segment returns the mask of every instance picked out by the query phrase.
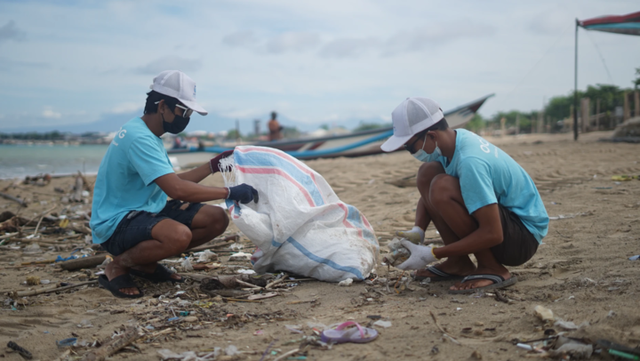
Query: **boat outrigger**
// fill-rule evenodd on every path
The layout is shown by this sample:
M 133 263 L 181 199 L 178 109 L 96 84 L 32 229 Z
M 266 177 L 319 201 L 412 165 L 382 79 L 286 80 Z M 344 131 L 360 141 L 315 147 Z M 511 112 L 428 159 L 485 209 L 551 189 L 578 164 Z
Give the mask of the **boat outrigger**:
M 355 157 L 383 153 L 379 146 L 393 134 L 393 127 L 384 127 L 377 129 L 340 135 L 310 138 L 304 138 L 255 143 L 252 145 L 276 148 L 285 152 L 296 158 L 304 160 L 323 158 L 348 157 Z M 234 148 L 230 146 L 210 146 L 212 147 L 171 150 L 167 151 L 180 166 L 206 161 L 211 157 L 211 153 L 219 153 Z M 490 94 L 479 99 L 445 112 L 445 116 L 450 127 L 455 129 L 463 126 L 471 120 L 484 102 L 495 94 Z M 201 153 L 202 157 L 197 156 L 196 153 Z

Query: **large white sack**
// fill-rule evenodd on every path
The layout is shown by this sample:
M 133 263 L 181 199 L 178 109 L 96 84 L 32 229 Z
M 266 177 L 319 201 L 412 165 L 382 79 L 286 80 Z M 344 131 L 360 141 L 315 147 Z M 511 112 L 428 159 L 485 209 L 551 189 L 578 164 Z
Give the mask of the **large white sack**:
M 233 156 L 223 160 L 222 171 L 226 187 L 246 183 L 257 189 L 259 193 L 259 203 L 242 204 L 227 200 L 231 221 L 265 254 L 253 265 L 257 273 L 285 271 L 330 282 L 337 282 L 350 278 L 361 280 L 369 276 L 378 259 L 379 246 L 373 229 L 364 216 L 355 207 L 342 203 L 322 176 L 298 160 L 277 149 L 253 146 L 237 146 Z

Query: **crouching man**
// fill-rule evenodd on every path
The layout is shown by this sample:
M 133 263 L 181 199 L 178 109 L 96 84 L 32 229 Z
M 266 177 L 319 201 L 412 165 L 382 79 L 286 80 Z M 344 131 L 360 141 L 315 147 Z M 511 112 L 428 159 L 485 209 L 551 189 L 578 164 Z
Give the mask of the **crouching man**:
M 174 172 L 160 136 L 166 132 L 177 134 L 185 129 L 194 111 L 202 115 L 208 114 L 196 101 L 195 82 L 181 71 L 165 71 L 155 77 L 147 98 L 143 116 L 132 119 L 122 126 L 109 146 L 99 168 L 94 189 L 91 223 L 93 242 L 98 243 L 115 257 L 99 279 L 99 283 L 116 297 L 131 298 L 143 297 L 142 293 L 130 275 L 148 279 L 153 282 L 184 282 L 180 276 L 172 272 L 157 262 L 209 241 L 224 232 L 229 222 L 226 212 L 221 208 L 199 203 L 219 199 L 230 199 L 245 203 L 258 200 L 256 189 L 246 184 L 228 188 L 209 187 L 197 184 L 209 175 L 216 172 L 221 159 L 230 155 L 233 151 L 224 152 L 198 168 L 179 174 Z
M 462 280 L 450 287 L 450 293 L 471 293 L 481 290 L 507 287 L 518 281 L 505 266 L 518 266 L 531 259 L 548 230 L 549 218 L 535 184 L 523 168 L 504 152 L 478 135 L 463 129 L 454 130 L 449 127 L 438 104 L 429 98 L 406 98 L 392 113 L 394 135 L 381 146 L 382 151 L 390 152 L 402 147 L 423 163 L 417 173 L 417 184 L 420 195 L 416 210 L 415 225 L 412 230 L 397 233 L 415 242 L 403 241 L 403 245 L 411 251 L 411 257 L 397 267 L 404 269 L 415 269 L 414 278 L 420 280 L 429 277 L 431 281 Z M 424 232 L 432 221 L 444 242 L 444 247 L 423 246 Z M 446 261 L 424 269 L 429 264 L 446 257 Z M 477 261 L 477 267 L 469 257 L 473 253 Z

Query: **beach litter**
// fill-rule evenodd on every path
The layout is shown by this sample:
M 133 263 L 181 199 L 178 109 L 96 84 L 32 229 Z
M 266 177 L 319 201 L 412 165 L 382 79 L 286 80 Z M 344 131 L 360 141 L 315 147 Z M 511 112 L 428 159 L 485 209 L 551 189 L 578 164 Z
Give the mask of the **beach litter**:
M 28 351 L 11 340 L 9 343 L 8 341 L 7 347 L 13 350 L 19 354 L 26 359 L 32 359 L 33 355 Z

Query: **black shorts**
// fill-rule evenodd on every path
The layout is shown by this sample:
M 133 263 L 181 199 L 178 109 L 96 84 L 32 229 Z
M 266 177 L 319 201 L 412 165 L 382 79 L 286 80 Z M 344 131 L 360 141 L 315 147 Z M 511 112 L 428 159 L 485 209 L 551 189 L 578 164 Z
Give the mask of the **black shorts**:
M 531 259 L 537 250 L 539 243 L 530 231 L 529 231 L 516 214 L 499 205 L 500 215 L 503 232 L 503 242 L 500 244 L 491 248 L 492 253 L 498 262 L 504 265 L 511 266 L 519 266 Z
M 189 203 L 176 200 L 172 200 L 167 202 L 166 206 L 158 213 L 151 213 L 144 211 L 131 211 L 121 220 L 111 237 L 105 242 L 100 245 L 112 255 L 117 256 L 141 242 L 152 239 L 151 233 L 153 228 L 156 224 L 164 219 L 171 219 L 191 228 L 191 224 L 196 214 L 205 205 L 201 203 Z M 189 205 L 184 209 L 180 209 L 185 204 Z

